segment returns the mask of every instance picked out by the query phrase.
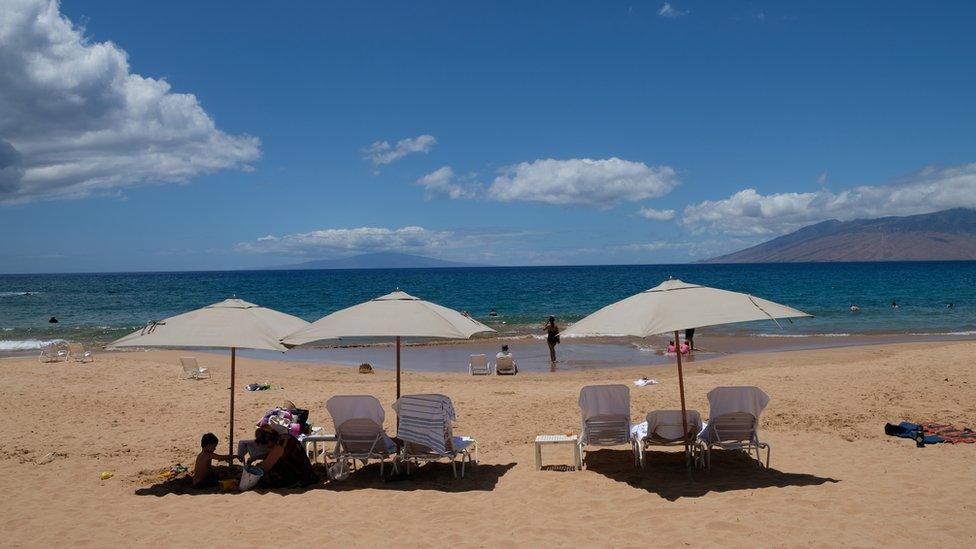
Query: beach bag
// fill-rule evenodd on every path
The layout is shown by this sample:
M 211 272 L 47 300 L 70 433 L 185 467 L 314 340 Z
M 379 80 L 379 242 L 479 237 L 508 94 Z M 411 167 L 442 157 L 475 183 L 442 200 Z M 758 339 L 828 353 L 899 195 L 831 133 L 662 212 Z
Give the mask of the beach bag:
M 291 422 L 293 421 L 276 415 L 273 415 L 268 418 L 268 426 L 270 427 L 280 434 L 289 435 L 296 437 L 301 433 L 301 428 L 300 424 Z
M 264 472 L 261 468 L 251 466 L 244 468 L 239 483 L 239 490 L 243 492 L 251 489 L 255 487 L 263 476 Z
M 310 411 L 308 409 L 294 408 L 292 412 L 294 416 L 294 420 L 300 427 L 300 431 L 305 434 L 309 434 L 311 430 L 311 426 L 308 422 L 308 419 Z

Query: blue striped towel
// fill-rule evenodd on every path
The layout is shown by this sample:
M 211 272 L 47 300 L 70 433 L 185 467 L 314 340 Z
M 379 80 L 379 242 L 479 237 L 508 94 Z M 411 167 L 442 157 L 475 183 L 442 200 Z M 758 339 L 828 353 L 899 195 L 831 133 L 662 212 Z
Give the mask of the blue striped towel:
M 456 417 L 453 405 L 449 397 L 438 394 L 423 394 L 421 395 L 405 395 L 395 402 L 393 407 L 400 419 L 397 436 L 402 440 L 428 447 L 434 453 L 440 455 L 447 455 L 452 449 L 452 424 Z

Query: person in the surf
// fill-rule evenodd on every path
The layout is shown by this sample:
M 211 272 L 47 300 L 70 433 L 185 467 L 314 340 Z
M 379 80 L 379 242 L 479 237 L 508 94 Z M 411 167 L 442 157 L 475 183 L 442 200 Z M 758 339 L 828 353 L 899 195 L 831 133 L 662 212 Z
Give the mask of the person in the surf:
M 548 347 L 550 352 L 550 357 L 551 363 L 556 363 L 557 359 L 555 350 L 555 346 L 560 342 L 559 334 L 560 330 L 557 324 L 554 316 L 550 316 L 544 327 L 546 334 Z

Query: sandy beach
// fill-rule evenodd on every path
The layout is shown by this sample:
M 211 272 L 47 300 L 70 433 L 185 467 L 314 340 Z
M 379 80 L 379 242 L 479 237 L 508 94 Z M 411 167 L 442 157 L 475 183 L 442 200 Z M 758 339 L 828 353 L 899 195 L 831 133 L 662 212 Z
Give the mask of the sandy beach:
M 454 480 L 447 465 L 425 467 L 410 480 L 382 483 L 376 467 L 361 469 L 344 482 L 327 482 L 306 490 L 226 494 L 190 491 L 182 481 L 165 481 L 157 475 L 176 463 L 191 464 L 202 432 L 217 432 L 226 450 L 228 359 L 222 355 L 171 351 L 100 353 L 93 364 L 40 364 L 32 357 L 0 360 L 0 397 L 7 406 L 0 463 L 4 499 L 0 506 L 3 546 L 239 546 L 243 543 L 314 544 L 330 541 L 358 547 L 405 541 L 412 545 L 509 546 L 645 546 L 655 544 L 706 546 L 860 546 L 895 545 L 972 546 L 976 534 L 969 523 L 976 504 L 976 446 L 945 444 L 918 449 L 911 441 L 884 436 L 884 422 L 931 420 L 963 426 L 976 425 L 976 376 L 971 368 L 976 342 L 900 344 L 729 356 L 690 364 L 685 375 L 690 406 L 707 414 L 706 391 L 722 385 L 758 385 L 773 397 L 762 419 L 762 435 L 773 447 L 769 471 L 739 455 L 716 455 L 711 470 L 688 474 L 678 452 L 651 453 L 646 471 L 636 471 L 627 448 L 591 452 L 584 472 L 566 470 L 572 459 L 568 447 L 548 451 L 545 471 L 535 471 L 532 441 L 537 434 L 579 431 L 578 391 L 584 384 L 629 383 L 642 374 L 658 378 L 662 385 L 630 390 L 634 420 L 651 410 L 678 407 L 677 379 L 671 366 L 651 366 L 480 378 L 461 373 L 404 373 L 404 392 L 441 392 L 453 397 L 458 413 L 456 432 L 479 439 L 481 463 L 464 479 Z M 312 410 L 312 422 L 332 429 L 323 402 L 335 394 L 372 394 L 384 402 L 389 432 L 395 432 L 393 373 L 384 370 L 364 376 L 351 367 L 245 359 L 238 361 L 237 437 L 247 437 L 263 411 L 287 398 Z M 177 381 L 177 356 L 195 355 L 214 372 L 213 381 Z M 283 388 L 253 394 L 239 389 L 251 381 L 268 381 Z M 111 480 L 99 480 L 100 471 L 113 471 Z

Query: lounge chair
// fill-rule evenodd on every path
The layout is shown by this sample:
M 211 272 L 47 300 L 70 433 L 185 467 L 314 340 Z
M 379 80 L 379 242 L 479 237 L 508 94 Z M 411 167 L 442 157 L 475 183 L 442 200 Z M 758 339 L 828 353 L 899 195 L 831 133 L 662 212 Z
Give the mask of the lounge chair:
M 355 468 L 355 460 L 360 460 L 365 465 L 370 460 L 379 460 L 381 477 L 384 472 L 384 466 L 397 452 L 396 446 L 384 431 L 383 425 L 385 413 L 380 403 L 375 397 L 368 395 L 344 395 L 331 397 L 326 403 L 326 407 L 333 420 L 336 436 L 336 447 L 330 456 L 340 464 L 334 474 L 338 479 L 343 477 L 350 461 Z M 398 469 L 393 461 L 394 471 Z
M 708 393 L 710 412 L 709 420 L 700 437 L 705 451 L 705 464 L 710 468 L 710 451 L 713 446 L 726 450 L 745 452 L 751 456 L 754 451 L 756 460 L 762 465 L 761 450 L 766 450 L 765 468 L 769 466 L 770 452 L 770 444 L 760 441 L 758 435 L 759 419 L 769 400 L 769 396 L 757 387 L 718 387 Z
M 630 414 L 630 390 L 626 385 L 595 385 L 583 387 L 580 392 L 579 401 L 582 418 L 582 433 L 579 438 L 580 454 L 585 462 L 585 447 L 590 446 L 607 447 L 625 445 L 630 445 L 634 454 L 635 466 L 640 466 L 638 445 L 631 435 Z
M 86 350 L 83 344 L 79 343 L 72 343 L 68 345 L 68 356 L 71 360 L 82 363 L 89 362 L 94 360 L 92 352 L 90 350 Z
M 67 361 L 68 357 L 68 352 L 63 342 L 51 342 L 41 350 L 39 357 L 39 361 L 43 363 L 50 363 Z
M 405 442 L 399 454 L 401 461 L 406 463 L 408 473 L 410 462 L 419 464 L 444 459 L 450 460 L 454 477 L 458 479 L 457 458 L 460 457 L 461 467 L 460 476 L 463 477 L 465 472 L 465 458 L 470 463 L 477 463 L 477 441 L 469 437 L 453 437 L 453 422 L 456 418 L 454 407 L 450 398 L 440 394 L 421 394 L 419 395 L 404 395 L 392 405 L 399 418 L 397 437 Z M 472 461 L 471 452 L 474 447 L 476 457 Z
M 686 465 L 701 464 L 704 449 L 698 437 L 703 425 L 700 413 L 695 410 L 686 410 L 687 432 L 684 428 L 681 410 L 658 410 L 647 413 L 646 422 L 646 430 L 641 429 L 634 433 L 640 467 L 646 467 L 645 451 L 651 448 L 658 447 L 685 446 L 686 435 L 689 445 L 686 451 Z
M 518 373 L 518 369 L 512 356 L 500 356 L 496 358 L 495 371 L 496 375 L 514 375 Z
M 212 378 L 210 371 L 205 367 L 199 366 L 195 357 L 180 357 L 180 360 L 182 369 L 177 379 L 197 379 Z
M 479 354 L 477 355 L 470 355 L 469 360 L 469 373 L 472 375 L 491 375 L 491 368 L 486 355 L 484 354 Z

